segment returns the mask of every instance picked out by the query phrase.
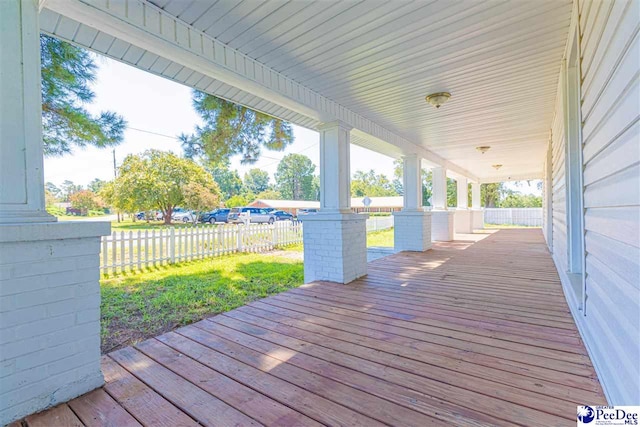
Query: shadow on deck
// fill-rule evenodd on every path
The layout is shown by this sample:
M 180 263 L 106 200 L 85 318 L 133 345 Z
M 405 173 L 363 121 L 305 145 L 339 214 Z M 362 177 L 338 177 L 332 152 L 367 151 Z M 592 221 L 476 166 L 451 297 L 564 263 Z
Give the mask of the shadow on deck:
M 346 286 L 327 283 L 314 283 L 271 297 L 109 354 L 103 358 L 105 387 L 26 420 L 28 425 L 245 425 L 309 426 L 314 425 L 528 425 L 574 425 L 577 404 L 605 404 L 605 399 L 564 298 L 560 282 L 540 230 L 517 229 L 470 236 L 465 240 L 437 244 L 427 253 L 398 253 L 369 263 L 369 275 Z

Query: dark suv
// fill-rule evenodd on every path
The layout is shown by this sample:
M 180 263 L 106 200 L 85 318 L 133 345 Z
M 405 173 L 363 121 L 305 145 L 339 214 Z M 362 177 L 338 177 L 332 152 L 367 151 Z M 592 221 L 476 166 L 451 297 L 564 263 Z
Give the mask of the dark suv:
M 199 222 L 204 223 L 208 223 L 213 224 L 217 222 L 224 222 L 224 223 L 228 222 L 228 216 L 231 209 L 225 208 L 220 209 L 216 209 L 212 211 L 201 214 L 199 218 Z
M 274 214 L 263 208 L 249 207 L 243 207 L 239 208 L 232 208 L 228 216 L 228 222 L 233 223 L 242 223 L 245 216 L 249 216 L 249 222 L 254 223 L 267 223 L 272 224 L 277 220 Z

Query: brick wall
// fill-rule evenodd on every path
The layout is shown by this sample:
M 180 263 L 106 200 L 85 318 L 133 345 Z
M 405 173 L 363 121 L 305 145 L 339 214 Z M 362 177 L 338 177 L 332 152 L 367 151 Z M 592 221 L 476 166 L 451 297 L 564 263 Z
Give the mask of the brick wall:
M 45 225 L 39 224 L 37 233 L 17 233 L 18 226 L 2 227 L 3 236 L 0 245 L 0 385 L 0 426 L 29 414 L 70 399 L 100 386 L 103 380 L 100 370 L 100 336 L 99 235 L 108 230 L 109 224 L 75 224 L 85 232 L 82 237 L 77 230 L 70 231 L 71 223 L 54 223 Z M 32 224 L 21 227 L 37 227 Z M 72 238 L 60 238 L 67 234 Z
M 394 247 L 396 251 L 424 251 L 430 249 L 432 245 L 431 242 L 432 238 L 431 233 L 431 213 L 420 211 L 402 211 L 394 213 Z
M 303 236 L 304 246 L 304 271 L 306 283 L 318 280 L 323 280 L 341 283 L 348 283 L 366 274 L 366 223 L 367 215 L 351 214 L 318 214 L 304 218 Z

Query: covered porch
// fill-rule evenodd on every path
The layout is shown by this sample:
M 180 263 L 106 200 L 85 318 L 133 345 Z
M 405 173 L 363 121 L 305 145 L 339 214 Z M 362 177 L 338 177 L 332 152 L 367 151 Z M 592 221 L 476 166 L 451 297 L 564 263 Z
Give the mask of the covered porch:
M 451 242 L 435 243 L 431 251 L 398 253 L 369 263 L 367 276 L 346 285 L 316 282 L 208 319 L 104 356 L 101 362 L 106 384 L 100 389 L 45 412 L 25 419 L 28 426 L 69 425 L 392 425 L 574 425 L 576 405 L 607 403 L 565 299 L 558 275 L 540 229 L 508 229 L 461 235 Z
M 640 400 L 640 296 L 640 192 L 638 22 L 639 1 L 436 2 L 310 2 L 250 1 L 186 2 L 178 0 L 0 0 L 0 166 L 0 425 L 63 403 L 57 409 L 27 418 L 27 425 L 75 424 L 346 424 L 355 425 L 502 424 L 545 425 L 574 424 L 576 404 L 636 405 Z M 305 286 L 114 353 L 100 360 L 99 238 L 109 233 L 109 223 L 60 223 L 45 211 L 44 191 L 39 37 L 42 32 L 146 71 L 319 132 L 320 212 L 304 221 Z M 395 216 L 395 249 L 404 252 L 367 264 L 365 215 L 352 214 L 350 191 L 350 148 L 354 144 L 403 161 L 403 207 Z M 503 181 L 543 179 L 544 230 L 505 230 L 490 234 L 471 234 L 481 215 L 481 185 Z M 421 169 L 432 169 L 432 211 L 423 207 Z M 447 204 L 447 178 L 457 181 L 457 207 L 452 211 Z M 425 102 L 425 96 L 446 93 L 452 99 L 440 108 Z

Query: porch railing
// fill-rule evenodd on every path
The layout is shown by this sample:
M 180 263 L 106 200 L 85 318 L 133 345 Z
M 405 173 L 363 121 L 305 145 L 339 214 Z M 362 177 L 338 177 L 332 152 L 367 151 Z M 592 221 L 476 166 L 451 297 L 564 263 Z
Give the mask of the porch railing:
M 543 213 L 542 208 L 486 208 L 484 211 L 484 222 L 488 224 L 509 225 L 532 226 L 538 227 L 542 226 Z

